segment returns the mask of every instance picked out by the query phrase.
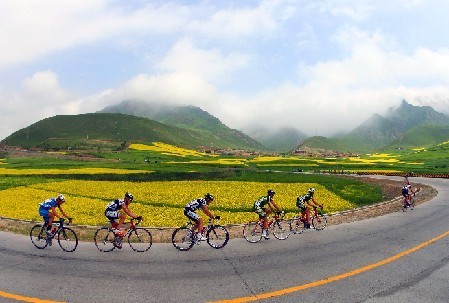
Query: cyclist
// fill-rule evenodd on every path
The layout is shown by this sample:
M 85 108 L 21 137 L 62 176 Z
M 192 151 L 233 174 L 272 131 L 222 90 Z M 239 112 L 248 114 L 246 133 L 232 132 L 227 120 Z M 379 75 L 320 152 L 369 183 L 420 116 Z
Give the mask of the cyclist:
M 123 237 L 127 230 L 120 231 L 121 227 L 125 220 L 127 215 L 135 219 L 141 220 L 143 217 L 135 215 L 129 208 L 129 204 L 133 201 L 133 195 L 127 191 L 123 199 L 117 199 L 109 203 L 106 207 L 105 211 L 105 215 L 111 223 L 112 229 L 116 236 Z M 121 243 L 120 241 L 114 244 L 117 248 L 121 248 Z
M 69 223 L 72 220 L 65 212 L 62 208 L 61 204 L 65 203 L 65 198 L 62 194 L 58 194 L 57 198 L 50 198 L 39 204 L 39 215 L 43 217 L 45 223 L 44 224 L 46 227 L 46 232 L 48 236 L 52 237 L 52 233 L 51 229 L 54 217 L 61 219 L 65 217 L 69 219 Z M 57 206 L 60 211 L 62 216 L 57 213 L 56 208 Z M 49 238 L 48 241 L 51 247 L 51 238 Z
M 280 212 L 283 210 L 275 203 L 275 202 L 273 198 L 275 194 L 275 191 L 270 189 L 267 193 L 267 196 L 263 196 L 258 199 L 254 204 L 253 209 L 254 212 L 259 215 L 259 220 L 262 220 L 263 224 L 262 236 L 266 239 L 269 239 L 268 230 L 268 222 L 267 218 L 270 213 L 276 209 Z
M 315 188 L 309 188 L 307 194 L 298 197 L 297 200 L 296 204 L 301 210 L 301 218 L 304 222 L 304 227 L 306 228 L 310 228 L 311 219 L 310 218 L 310 212 L 311 208 L 316 207 L 318 207 L 323 208 L 324 204 L 319 204 L 315 200 L 313 196 L 314 196 Z M 305 214 L 305 219 L 304 217 Z
M 411 205 L 410 203 L 412 194 L 415 195 L 418 190 L 416 192 L 412 189 L 410 184 L 408 184 L 402 187 L 402 194 L 404 198 L 404 203 L 403 207 L 405 208 Z
M 194 221 L 197 227 L 197 241 L 204 241 L 208 239 L 202 235 L 203 223 L 203 219 L 195 212 L 200 208 L 203 212 L 205 214 L 212 219 L 220 219 L 220 216 L 214 216 L 212 212 L 208 209 L 208 205 L 214 200 L 214 196 L 207 192 L 203 198 L 198 198 L 193 200 L 186 205 L 184 211 L 184 215 L 191 220 Z

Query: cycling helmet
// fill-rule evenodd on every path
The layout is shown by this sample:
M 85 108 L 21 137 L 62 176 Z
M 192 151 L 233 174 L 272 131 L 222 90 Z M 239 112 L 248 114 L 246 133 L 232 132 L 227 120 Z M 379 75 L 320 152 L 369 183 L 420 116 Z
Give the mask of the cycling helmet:
M 315 190 L 315 188 L 310 188 L 309 187 L 308 192 L 313 195 Z
M 214 199 L 213 195 L 212 195 L 209 193 L 208 192 L 205 196 L 205 199 L 208 200 L 213 201 Z
M 65 202 L 65 198 L 62 194 L 58 194 L 57 199 L 62 202 Z
M 269 191 L 268 189 L 268 195 L 274 195 L 275 193 L 275 191 L 270 189 Z
M 131 193 L 127 192 L 125 193 L 125 197 L 130 199 L 132 202 L 133 198 L 133 195 Z

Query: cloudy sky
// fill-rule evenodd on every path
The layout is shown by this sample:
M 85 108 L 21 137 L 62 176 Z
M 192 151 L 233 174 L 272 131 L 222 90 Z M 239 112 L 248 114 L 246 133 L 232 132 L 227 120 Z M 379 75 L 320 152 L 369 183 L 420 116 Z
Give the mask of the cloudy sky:
M 256 122 L 270 128 L 295 127 L 310 135 L 327 135 L 352 129 L 374 113 L 385 113 L 389 106 L 396 106 L 404 99 L 415 105 L 432 107 L 449 115 L 449 0 L 276 0 L 256 1 L 228 0 L 180 1 L 106 0 L 50 0 L 34 1 L 1 0 L 0 5 L 0 116 L 1 120 L 0 139 L 39 120 L 56 115 L 93 112 L 126 99 L 132 99 L 198 106 L 215 116 L 231 128 L 243 129 Z

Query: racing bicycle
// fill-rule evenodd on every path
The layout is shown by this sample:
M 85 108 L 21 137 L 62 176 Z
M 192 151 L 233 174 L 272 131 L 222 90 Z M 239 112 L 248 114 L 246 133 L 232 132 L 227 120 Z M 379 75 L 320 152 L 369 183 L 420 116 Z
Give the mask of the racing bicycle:
M 95 232 L 94 239 L 95 244 L 98 249 L 103 252 L 109 252 L 117 248 L 121 249 L 122 242 L 125 237 L 127 238 L 127 242 L 134 251 L 139 252 L 143 252 L 147 251 L 151 248 L 152 244 L 152 235 L 148 228 L 138 227 L 142 219 L 131 219 L 128 223 L 130 224 L 129 228 L 122 231 L 123 235 L 116 235 L 111 227 L 101 227 Z
M 402 200 L 402 209 L 404 212 L 408 210 L 406 209 L 409 208 L 412 210 L 414 209 L 414 201 L 416 193 L 418 193 L 420 190 L 419 186 L 418 188 L 415 188 L 415 190 L 412 195 L 411 193 L 409 200 L 408 198 L 408 202 L 405 196 Z
M 172 234 L 172 243 L 175 248 L 181 251 L 186 251 L 192 248 L 194 244 L 200 244 L 201 241 L 197 238 L 197 233 L 196 231 L 197 227 L 196 223 L 189 219 L 187 223 L 180 227 L 175 229 Z M 229 240 L 229 234 L 226 228 L 223 226 L 216 224 L 216 220 L 219 220 L 219 216 L 213 219 L 209 219 L 208 225 L 203 227 L 202 234 L 206 236 L 206 241 L 212 248 L 219 249 L 223 248 L 227 244 Z
M 32 228 L 30 232 L 30 236 L 31 240 L 35 247 L 39 249 L 43 249 L 47 247 L 52 245 L 52 240 L 56 238 L 61 249 L 67 252 L 73 252 L 77 247 L 78 243 L 78 239 L 76 234 L 74 230 L 66 226 L 70 224 L 72 219 L 70 217 L 68 224 L 64 225 L 65 218 L 62 218 L 58 221 L 53 221 L 51 230 L 47 234 L 47 223 L 36 224 Z
M 272 229 L 275 237 L 280 240 L 284 240 L 288 238 L 290 234 L 290 225 L 288 220 L 284 220 L 285 214 L 284 212 L 275 212 L 274 215 L 268 218 L 268 228 L 267 232 Z M 251 243 L 255 243 L 259 242 L 262 238 L 263 225 L 263 221 L 264 220 L 260 219 L 256 221 L 251 221 L 245 224 L 243 230 L 243 235 L 246 240 Z
M 323 209 L 322 207 L 320 213 L 317 209 L 317 207 L 313 207 L 311 211 L 311 216 L 312 220 L 311 227 L 312 227 L 316 230 L 323 230 L 327 225 L 327 217 L 323 214 L 322 213 Z M 297 234 L 299 234 L 303 232 L 306 227 L 307 221 L 300 215 L 292 218 L 289 223 L 292 233 Z

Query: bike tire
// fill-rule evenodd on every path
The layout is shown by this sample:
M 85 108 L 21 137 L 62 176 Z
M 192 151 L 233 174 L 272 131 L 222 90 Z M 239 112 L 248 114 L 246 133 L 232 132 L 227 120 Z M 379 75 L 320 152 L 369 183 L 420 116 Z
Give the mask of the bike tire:
M 213 227 L 209 228 L 206 234 L 207 240 L 207 242 L 212 248 L 219 249 L 223 248 L 228 242 L 229 240 L 229 234 L 226 228 L 222 226 L 218 225 L 214 225 Z
M 96 246 L 100 251 L 105 252 L 109 252 L 115 249 L 115 236 L 113 232 L 110 228 L 106 227 L 100 227 L 95 233 L 94 238 L 94 242 Z
M 243 235 L 246 240 L 251 243 L 256 243 L 262 240 L 262 228 L 259 222 L 257 221 L 251 221 L 246 224 L 245 225 L 243 229 Z
M 291 232 L 290 223 L 288 220 L 276 220 L 273 224 L 272 229 L 273 227 L 273 234 L 276 238 L 280 240 L 284 240 L 288 238 Z
M 67 252 L 72 252 L 76 250 L 78 243 L 78 239 L 76 234 L 74 230 L 70 228 L 66 227 L 63 227 L 58 231 L 57 236 L 58 243 L 62 250 L 66 251 Z
M 315 230 L 323 230 L 327 225 L 327 217 L 323 215 L 316 215 L 318 216 L 314 216 L 312 220 L 312 226 L 313 226 Z
M 301 234 L 304 230 L 304 224 L 300 219 L 299 217 L 295 217 L 291 219 L 289 223 L 290 225 L 290 229 L 293 234 Z
M 413 210 L 414 210 L 414 197 L 411 197 L 410 202 L 410 209 Z
M 194 239 L 194 235 L 192 231 L 188 228 L 182 227 L 174 230 L 172 234 L 172 243 L 175 248 L 181 251 L 186 251 L 190 249 L 191 249 L 195 242 Z
M 46 231 L 42 224 L 35 224 L 30 231 L 30 237 L 31 241 L 36 248 L 40 249 L 44 249 L 48 244 Z
M 150 231 L 147 229 L 138 227 L 131 231 L 131 232 L 128 237 L 128 243 L 133 250 L 137 252 L 143 252 L 147 251 L 151 248 L 152 244 L 152 235 Z

